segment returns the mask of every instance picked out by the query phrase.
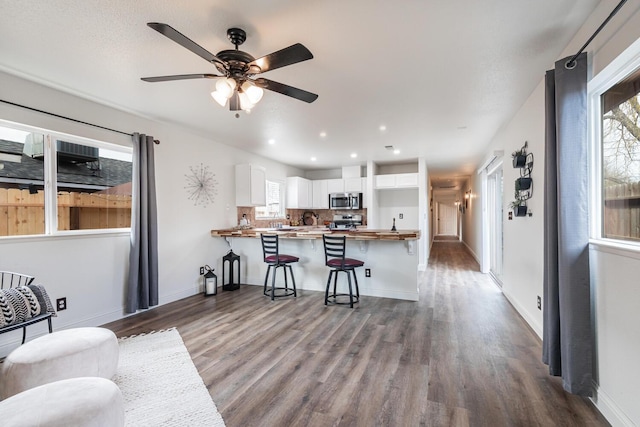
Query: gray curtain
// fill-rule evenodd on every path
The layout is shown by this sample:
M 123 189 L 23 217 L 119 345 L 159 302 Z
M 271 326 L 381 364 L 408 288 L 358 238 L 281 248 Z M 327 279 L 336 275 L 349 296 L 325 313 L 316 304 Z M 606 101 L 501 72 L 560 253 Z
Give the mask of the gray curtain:
M 154 159 L 154 140 L 151 136 L 135 133 L 132 138 L 134 147 L 132 187 L 133 197 L 131 229 L 131 243 L 129 273 L 125 309 L 126 313 L 133 313 L 140 309 L 145 309 L 158 304 L 158 269 L 157 216 Z
M 584 53 L 578 57 L 576 66 L 571 69 L 565 67 L 568 58 L 558 61 L 554 69 L 546 72 L 546 120 L 544 250 L 544 303 L 543 360 L 549 367 L 550 374 L 562 377 L 564 390 L 583 396 L 592 396 L 592 349 L 590 279 L 588 241 L 589 237 L 588 192 L 587 95 L 587 59 Z

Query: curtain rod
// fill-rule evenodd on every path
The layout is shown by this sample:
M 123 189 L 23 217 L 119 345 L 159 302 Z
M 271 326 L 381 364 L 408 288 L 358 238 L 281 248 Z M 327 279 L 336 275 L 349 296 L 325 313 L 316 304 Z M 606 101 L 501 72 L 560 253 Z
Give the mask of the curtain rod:
M 622 7 L 626 2 L 628 0 L 621 0 L 619 3 L 610 14 L 591 36 L 575 55 L 565 64 L 565 68 L 571 69 L 575 67 L 577 58 L 591 42 L 608 23 Z
M 129 136 L 133 136 L 133 134 L 91 123 L 75 119 L 68 117 L 45 111 L 23 105 L 1 99 L 0 98 L 0 102 L 26 109 L 36 112 L 71 121 L 78 123 L 83 124 L 94 127 Z M 153 141 L 157 144 L 161 143 L 157 140 Z

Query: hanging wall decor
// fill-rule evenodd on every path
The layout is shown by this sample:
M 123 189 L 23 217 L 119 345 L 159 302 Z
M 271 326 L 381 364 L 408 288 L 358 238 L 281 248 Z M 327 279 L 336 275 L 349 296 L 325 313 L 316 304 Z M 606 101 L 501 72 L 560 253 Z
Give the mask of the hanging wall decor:
M 524 146 L 520 149 L 512 153 L 513 167 L 520 169 L 520 177 L 516 179 L 514 184 L 515 192 L 515 199 L 510 205 L 515 217 L 521 216 L 532 215 L 532 213 L 528 212 L 527 201 L 532 197 L 533 191 L 533 181 L 531 177 L 531 173 L 533 168 L 534 158 L 532 153 L 527 153 L 528 144 L 525 140 Z
M 193 201 L 194 205 L 206 207 L 210 203 L 214 203 L 218 190 L 218 183 L 215 178 L 215 174 L 210 170 L 209 166 L 205 166 L 201 163 L 200 165 L 190 167 L 190 172 L 185 174 L 186 182 L 185 188 L 187 192 L 187 198 Z

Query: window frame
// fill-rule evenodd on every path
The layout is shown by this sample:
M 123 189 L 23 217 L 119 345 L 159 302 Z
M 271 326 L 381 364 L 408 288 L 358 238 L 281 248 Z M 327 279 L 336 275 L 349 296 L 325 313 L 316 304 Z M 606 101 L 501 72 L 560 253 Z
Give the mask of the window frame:
M 134 151 L 132 145 L 128 146 L 97 140 L 38 127 L 0 119 L 0 126 L 27 132 L 36 132 L 44 135 L 43 160 L 44 175 L 43 175 L 45 222 L 45 229 L 43 234 L 35 234 L 0 236 L 0 240 L 17 239 L 29 239 L 47 237 L 116 234 L 130 233 L 132 227 L 71 230 L 58 230 L 57 169 L 57 160 L 56 151 L 53 147 L 55 141 L 60 140 L 77 144 L 106 149 L 113 151 L 131 154 L 132 170 L 134 161 Z
M 256 208 L 255 219 L 258 220 L 281 219 L 286 219 L 286 201 L 285 199 L 286 195 L 286 191 L 285 182 L 280 180 L 275 180 L 265 179 L 265 192 L 266 204 L 264 207 L 268 206 L 268 193 L 269 195 L 268 186 L 269 182 L 277 184 L 279 186 L 280 200 L 281 207 L 280 212 L 278 216 L 258 216 L 257 207 Z
M 640 69 L 640 39 L 638 39 L 613 60 L 587 83 L 588 131 L 589 149 L 590 159 L 589 163 L 590 171 L 590 243 L 597 247 L 608 247 L 623 251 L 635 252 L 640 253 L 640 242 L 603 237 L 603 178 L 602 115 L 602 109 L 601 96 L 612 87 L 633 73 Z

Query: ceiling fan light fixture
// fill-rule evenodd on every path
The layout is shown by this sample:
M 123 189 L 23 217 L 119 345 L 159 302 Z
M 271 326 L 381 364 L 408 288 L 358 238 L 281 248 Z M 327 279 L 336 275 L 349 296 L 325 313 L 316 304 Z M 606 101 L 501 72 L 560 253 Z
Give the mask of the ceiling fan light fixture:
M 246 94 L 250 102 L 255 105 L 260 101 L 264 93 L 263 89 L 257 86 L 253 83 L 247 80 L 241 86 L 242 92 Z
M 211 92 L 212 99 L 213 98 L 220 106 L 225 107 L 229 98 L 217 90 L 215 90 Z
M 255 105 L 255 103 L 251 102 L 251 100 L 246 92 L 239 92 L 240 108 L 245 111 L 250 111 Z
M 233 92 L 235 89 L 237 84 L 235 80 L 231 78 L 220 78 L 216 83 L 216 89 L 220 94 L 228 99 L 232 96 Z

